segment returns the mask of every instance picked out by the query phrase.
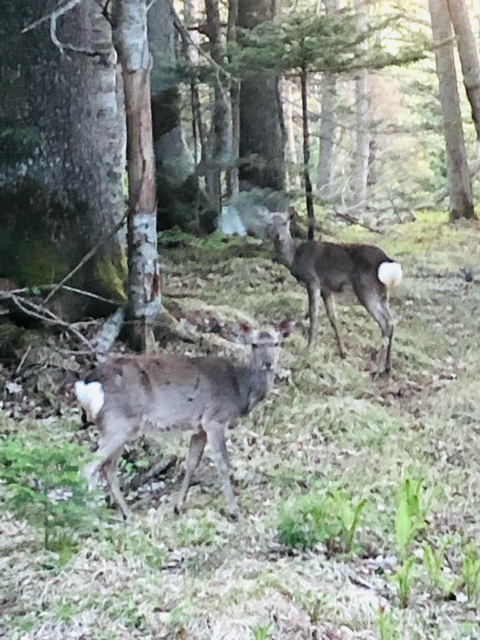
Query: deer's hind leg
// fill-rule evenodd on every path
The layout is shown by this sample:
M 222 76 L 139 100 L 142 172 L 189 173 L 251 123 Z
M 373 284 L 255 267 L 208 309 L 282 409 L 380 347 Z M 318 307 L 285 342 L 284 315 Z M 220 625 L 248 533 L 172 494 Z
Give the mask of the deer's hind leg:
M 391 367 L 391 357 L 394 329 L 394 322 L 388 304 L 388 291 L 386 287 L 377 281 L 373 285 L 369 282 L 364 283 L 361 280 L 353 283 L 354 290 L 359 300 L 380 327 L 382 334 L 382 348 L 378 360 L 378 374 L 390 373 Z

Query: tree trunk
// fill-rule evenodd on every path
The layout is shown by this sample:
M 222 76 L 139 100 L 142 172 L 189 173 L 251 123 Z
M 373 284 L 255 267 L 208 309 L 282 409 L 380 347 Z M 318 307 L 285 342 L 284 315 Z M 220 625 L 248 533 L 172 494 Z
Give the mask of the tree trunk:
M 475 126 L 477 138 L 480 142 L 480 66 L 477 48 L 477 42 L 472 30 L 467 7 L 464 0 L 447 0 L 450 17 L 457 40 L 457 44 L 462 70 L 464 83 L 468 99 L 470 103 L 473 121 Z
M 285 186 L 285 161 L 284 157 L 285 135 L 281 102 L 279 92 L 279 75 L 274 73 L 263 72 L 254 74 L 242 80 L 240 92 L 240 181 L 248 185 L 279 190 L 283 190 Z M 238 26 L 245 28 L 251 28 L 263 21 L 274 18 L 274 6 L 271 0 L 239 0 Z
M 301 86 L 302 108 L 303 140 L 304 177 L 304 182 L 308 223 L 308 240 L 314 240 L 314 227 L 315 221 L 313 199 L 313 190 L 311 181 L 309 168 L 310 154 L 309 131 L 308 110 L 307 97 L 308 99 L 307 82 L 307 72 L 305 68 L 301 72 Z
M 318 194 L 322 199 L 330 200 L 333 195 L 333 177 L 335 138 L 336 131 L 335 112 L 337 100 L 336 90 L 337 82 L 335 74 L 326 72 L 323 78 L 321 103 L 320 126 L 320 143 L 317 186 Z
M 54 0 L 39 9 L 28 2 L 19 2 L 9 7 L 11 23 L 8 28 L 18 35 L 14 40 L 19 45 L 15 85 L 24 93 L 21 99 L 16 93 L 19 112 L 13 113 L 14 102 L 1 101 L 0 119 L 13 117 L 17 130 L 26 129 L 25 144 L 0 158 L 3 177 L 0 192 L 0 223 L 6 246 L 0 241 L 0 271 L 21 285 L 40 285 L 59 281 L 70 272 L 87 253 L 104 238 L 105 242 L 68 283 L 120 302 L 125 297 L 123 283 L 126 276 L 125 243 L 117 232 L 109 239 L 125 212 L 122 180 L 125 162 L 125 133 L 121 78 L 117 73 L 110 26 L 96 3 L 83 3 L 61 17 L 57 25 L 58 38 L 90 53 L 68 52 L 63 57 L 53 44 L 46 24 L 22 35 L 20 30 L 59 4 Z M 112 307 L 91 299 L 61 295 L 62 312 L 71 320 L 86 314 L 99 315 L 110 311 Z M 12 40 L 1 40 L 2 61 L 12 53 L 5 48 L 12 45 Z
M 171 70 L 175 67 L 177 55 L 176 44 L 177 34 L 175 28 L 173 14 L 169 2 L 154 2 L 148 12 L 148 27 L 149 43 L 153 61 L 151 78 L 153 133 L 157 190 L 157 222 L 159 231 L 170 228 L 176 225 L 190 231 L 198 231 L 200 221 L 196 214 L 198 209 L 199 189 L 193 154 L 186 144 L 181 118 L 181 97 L 177 80 Z M 195 50 L 187 45 L 187 52 L 193 59 Z M 191 91 L 197 91 L 193 82 Z M 192 93 L 192 99 L 198 97 Z M 192 6 L 186 8 L 193 11 Z
M 283 84 L 284 90 L 284 98 L 283 102 L 285 110 L 285 126 L 288 146 L 289 164 L 287 175 L 287 184 L 288 188 L 295 186 L 298 191 L 301 187 L 301 179 L 298 170 L 298 157 L 295 136 L 294 111 L 294 105 L 293 90 L 294 84 L 292 80 L 286 79 Z
M 452 32 L 447 0 L 429 0 L 429 4 L 433 37 L 436 44 L 435 53 L 436 66 L 439 83 L 439 95 L 442 112 L 446 149 L 447 171 L 450 199 L 450 221 L 461 218 L 475 218 L 471 181 L 468 166 L 467 156 L 463 133 L 462 122 L 453 52 Z
M 146 0 L 116 0 L 113 6 L 114 42 L 122 68 L 126 115 L 127 145 L 127 165 L 129 184 L 128 245 L 129 269 L 128 292 L 128 318 L 132 323 L 131 338 L 136 349 L 146 349 L 152 323 L 162 309 L 157 245 L 156 198 L 151 108 L 150 103 L 150 81 L 151 59 L 148 47 Z
M 230 90 L 231 116 L 232 135 L 231 136 L 231 161 L 226 173 L 227 191 L 227 195 L 229 199 L 236 196 L 239 190 L 239 178 L 238 163 L 240 148 L 240 83 L 236 78 L 232 78 Z M 236 40 L 236 26 L 238 15 L 238 0 L 228 0 L 228 7 L 227 38 L 227 43 L 232 45 Z
M 318 195 L 322 198 L 329 200 L 333 197 L 333 175 L 336 127 L 335 116 L 335 111 L 337 103 L 337 79 L 335 74 L 325 72 L 323 76 L 321 102 L 320 129 L 319 135 L 320 142 L 318 172 L 317 189 Z M 338 0 L 322 0 L 327 14 L 336 13 L 339 7 Z
M 367 189 L 370 148 L 370 136 L 368 118 L 369 105 L 368 86 L 368 72 L 365 68 L 359 71 L 355 81 L 355 100 L 356 134 L 355 165 L 353 187 L 353 203 L 358 204 L 365 203 L 367 196 Z M 363 0 L 355 0 L 359 17 L 359 28 L 362 32 L 367 29 L 367 7 L 363 4 Z

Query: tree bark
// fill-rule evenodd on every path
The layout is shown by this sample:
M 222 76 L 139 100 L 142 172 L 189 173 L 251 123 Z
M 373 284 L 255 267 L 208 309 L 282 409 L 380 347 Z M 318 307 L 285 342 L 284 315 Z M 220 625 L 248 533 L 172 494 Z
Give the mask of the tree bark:
M 116 0 L 113 6 L 113 41 L 118 54 L 122 69 L 126 114 L 127 146 L 127 165 L 129 184 L 128 245 L 129 270 L 128 289 L 129 296 L 127 317 L 131 322 L 131 340 L 136 349 L 147 348 L 152 323 L 162 309 L 157 244 L 156 197 L 150 90 L 151 57 L 148 49 L 146 0 Z
M 335 138 L 336 132 L 335 111 L 337 103 L 337 79 L 335 74 L 325 72 L 323 76 L 321 100 L 320 129 L 319 135 L 320 141 L 317 188 L 318 195 L 322 198 L 329 200 L 333 197 L 333 172 L 335 153 Z M 327 14 L 338 12 L 339 5 L 338 0 L 322 0 Z
M 313 198 L 313 191 L 309 168 L 310 156 L 309 127 L 307 97 L 308 99 L 307 84 L 307 69 L 302 69 L 300 78 L 301 82 L 302 112 L 303 138 L 304 183 L 308 223 L 308 240 L 314 240 L 314 226 L 315 222 Z
M 294 103 L 293 90 L 294 84 L 291 79 L 285 79 L 283 84 L 284 92 L 284 97 L 283 101 L 285 112 L 285 125 L 288 148 L 289 164 L 286 174 L 287 182 L 287 188 L 295 187 L 298 191 L 301 187 L 301 179 L 298 170 L 298 156 L 295 135 L 294 110 Z
M 9 207 L 0 204 L 0 224 L 11 251 L 0 250 L 0 270 L 22 285 L 39 285 L 61 281 L 102 238 L 107 239 L 124 215 L 125 210 L 122 181 L 125 161 L 125 131 L 121 79 L 117 71 L 110 26 L 95 2 L 82 3 L 58 19 L 57 36 L 61 42 L 70 44 L 91 54 L 68 51 L 62 56 L 52 42 L 47 24 L 22 35 L 21 29 L 57 6 L 57 0 L 39 6 L 23 0 L 9 7 L 11 22 L 8 28 L 18 35 L 14 39 L 20 48 L 14 94 L 21 109 L 15 116 L 15 126 L 28 132 L 29 144 L 0 159 L 3 181 L 0 197 L 9 200 Z M 69 283 L 120 302 L 124 296 L 123 282 L 126 275 L 125 236 L 117 233 L 108 239 Z M 112 308 L 91 299 L 61 295 L 62 312 L 70 319 L 108 312 Z M 10 102 L 1 100 L 0 117 L 12 115 Z M 6 39 L 0 46 L 3 61 L 13 41 Z M 24 96 L 19 99 L 18 88 Z
M 358 72 L 355 82 L 356 149 L 355 150 L 355 166 L 353 186 L 353 203 L 358 204 L 365 203 L 367 196 L 367 191 L 370 143 L 369 120 L 368 115 L 369 107 L 368 84 L 368 72 L 365 68 Z M 363 4 L 363 0 L 355 0 L 359 17 L 359 27 L 361 31 L 367 30 L 367 7 Z
M 472 117 L 475 126 L 477 138 L 480 142 L 480 66 L 477 48 L 477 42 L 472 30 L 467 7 L 464 0 L 447 0 L 450 17 L 457 40 L 457 44 L 466 92 L 471 107 Z
M 279 90 L 279 74 L 264 72 L 255 74 L 241 81 L 240 96 L 240 180 L 245 186 L 250 185 L 278 190 L 283 190 L 285 186 L 285 161 L 284 157 L 285 133 Z M 270 0 L 239 0 L 238 26 L 245 28 L 251 28 L 263 21 L 271 19 L 275 16 L 275 4 Z
M 429 5 L 433 37 L 436 45 L 435 50 L 436 67 L 439 83 L 439 96 L 442 112 L 446 148 L 447 172 L 450 200 L 450 220 L 454 221 L 460 218 L 475 218 L 472 189 L 466 150 L 463 133 L 462 122 L 453 52 L 452 31 L 448 9 L 447 0 L 429 0 Z

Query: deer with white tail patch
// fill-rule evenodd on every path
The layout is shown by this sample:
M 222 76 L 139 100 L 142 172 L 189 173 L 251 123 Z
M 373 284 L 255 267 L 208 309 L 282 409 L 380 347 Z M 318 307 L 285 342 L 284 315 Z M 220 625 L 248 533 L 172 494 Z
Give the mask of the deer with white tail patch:
M 274 238 L 279 259 L 290 271 L 297 280 L 305 284 L 307 289 L 309 322 L 308 347 L 313 341 L 318 310 L 319 293 L 323 300 L 328 318 L 334 331 L 340 356 L 345 358 L 345 350 L 337 326 L 333 294 L 341 292 L 344 287 L 350 285 L 359 301 L 378 324 L 382 333 L 383 342 L 377 365 L 377 373 L 381 374 L 390 372 L 394 323 L 389 307 L 389 294 L 392 288 L 398 285 L 402 278 L 402 266 L 390 258 L 379 247 L 363 244 L 340 244 L 310 241 L 302 243 L 296 246 L 290 231 L 290 224 L 296 213 L 292 206 L 285 212 L 271 212 L 262 207 L 259 212 L 265 221 L 268 234 Z
M 208 441 L 223 488 L 230 516 L 238 518 L 238 504 L 231 485 L 225 433 L 228 428 L 234 427 L 240 417 L 248 414 L 272 389 L 282 338 L 290 334 L 292 327 L 288 320 L 275 327 L 257 331 L 244 324 L 240 327 L 239 336 L 243 342 L 251 345 L 250 357 L 246 364 L 233 364 L 229 359 L 211 356 L 195 357 L 171 355 L 132 355 L 116 358 L 101 365 L 84 380 L 75 383 L 75 393 L 79 402 L 99 427 L 100 436 L 96 459 L 84 468 L 84 474 L 93 487 L 100 473 L 104 476 L 113 499 L 127 518 L 131 513 L 119 486 L 117 474 L 118 463 L 125 445 L 130 441 L 142 435 L 158 438 L 167 432 L 193 431 L 186 463 L 186 471 L 175 511 L 180 511 L 184 505 L 193 475 L 200 462 Z

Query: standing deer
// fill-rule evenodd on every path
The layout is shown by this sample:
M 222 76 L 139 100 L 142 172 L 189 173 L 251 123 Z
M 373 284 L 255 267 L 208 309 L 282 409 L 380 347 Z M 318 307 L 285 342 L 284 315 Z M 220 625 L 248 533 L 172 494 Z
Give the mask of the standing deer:
M 399 284 L 402 278 L 402 269 L 400 264 L 392 260 L 379 247 L 363 244 L 337 244 L 326 242 L 307 241 L 296 247 L 290 231 L 291 220 L 296 214 L 294 208 L 290 207 L 286 212 L 271 212 L 261 207 L 260 214 L 267 223 L 267 232 L 274 237 L 277 252 L 281 263 L 285 265 L 296 279 L 306 285 L 308 296 L 308 311 L 309 319 L 308 346 L 310 347 L 314 337 L 318 306 L 319 292 L 323 300 L 328 318 L 334 331 L 341 358 L 345 358 L 345 350 L 337 326 L 334 304 L 333 294 L 340 292 L 347 285 L 351 285 L 359 301 L 378 324 L 382 332 L 383 344 L 378 360 L 378 373 L 388 373 L 391 368 L 391 356 L 394 325 L 388 303 L 390 289 Z
M 210 445 L 226 498 L 230 515 L 234 518 L 238 517 L 238 505 L 231 486 L 225 435 L 226 429 L 235 426 L 241 416 L 248 414 L 266 396 L 273 386 L 281 339 L 291 333 L 291 323 L 285 320 L 275 329 L 257 331 L 244 324 L 240 328 L 240 338 L 252 347 L 247 365 L 233 364 L 229 359 L 211 356 L 193 357 L 170 355 L 131 355 L 117 358 L 101 365 L 83 381 L 75 382 L 75 393 L 78 400 L 97 424 L 101 433 L 96 459 L 85 467 L 83 473 L 93 487 L 100 472 L 104 476 L 113 499 L 128 518 L 130 512 L 119 486 L 117 475 L 118 462 L 126 443 L 142 435 L 157 437 L 167 432 L 193 431 L 186 463 L 186 471 L 175 511 L 179 512 L 184 505 L 193 475 L 201 460 L 206 442 Z

